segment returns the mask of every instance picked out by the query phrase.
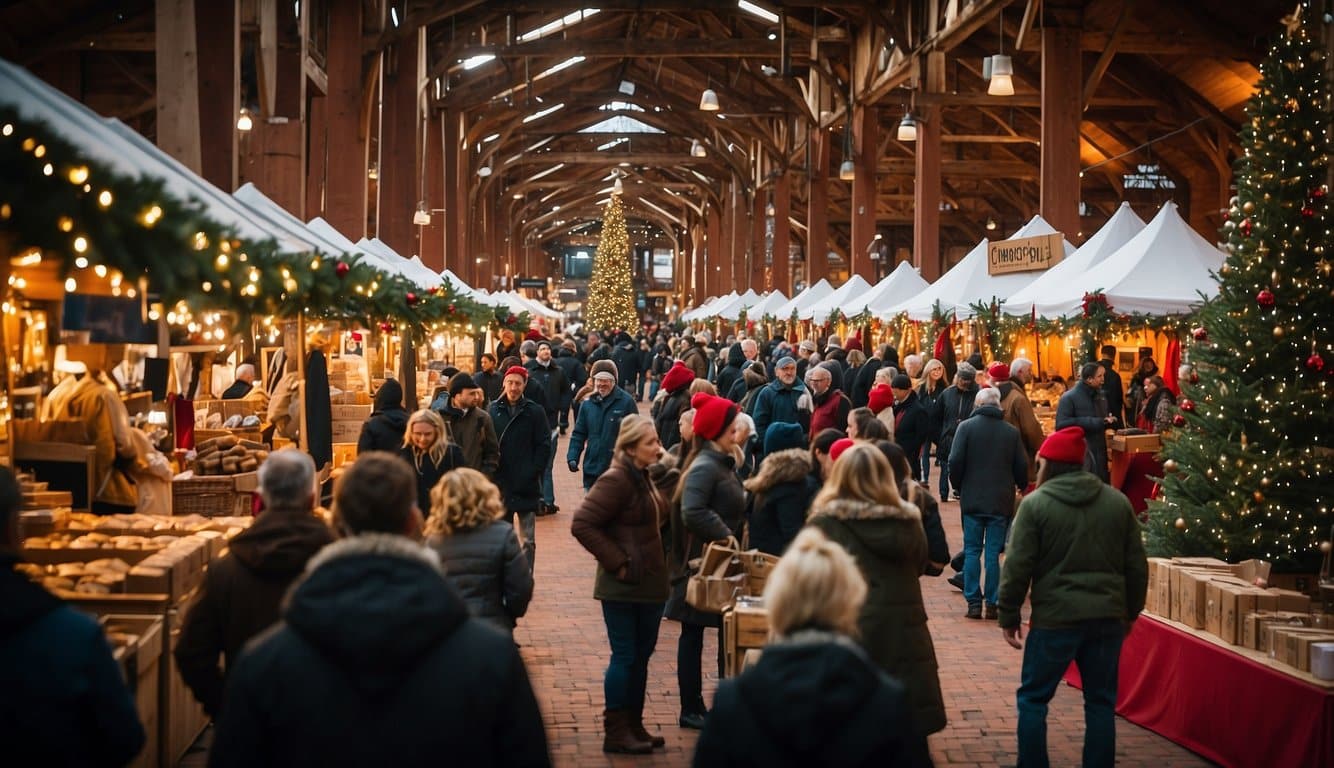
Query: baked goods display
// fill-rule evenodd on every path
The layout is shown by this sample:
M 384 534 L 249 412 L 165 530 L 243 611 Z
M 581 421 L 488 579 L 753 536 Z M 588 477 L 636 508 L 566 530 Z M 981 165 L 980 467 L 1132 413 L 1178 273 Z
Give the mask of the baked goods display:
M 232 475 L 256 471 L 268 456 L 269 452 L 265 444 L 240 438 L 233 435 L 224 435 L 202 441 L 196 447 L 196 453 L 192 468 L 196 476 Z

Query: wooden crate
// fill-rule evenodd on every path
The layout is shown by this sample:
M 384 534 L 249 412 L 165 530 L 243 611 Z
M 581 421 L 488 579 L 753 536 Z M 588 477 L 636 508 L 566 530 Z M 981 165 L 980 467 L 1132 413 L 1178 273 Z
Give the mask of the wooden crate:
M 164 658 L 167 662 L 167 671 L 162 677 L 162 699 L 164 711 L 160 744 L 164 766 L 176 766 L 207 725 L 209 720 L 202 707 L 185 684 L 173 659 L 174 652 L 179 642 L 183 622 L 188 610 L 188 603 L 168 610 L 166 625 L 168 637 L 164 645 Z
M 767 610 L 761 605 L 739 603 L 732 608 L 724 612 L 722 638 L 724 645 L 724 671 L 726 676 L 734 676 L 741 673 L 748 650 L 762 648 L 768 641 L 769 632 Z
M 172 514 L 178 516 L 196 514 L 207 517 L 224 516 L 243 516 L 251 513 L 250 491 L 239 491 L 235 475 L 220 475 L 175 479 L 172 483 Z
M 130 765 L 134 768 L 158 768 L 160 761 L 161 729 L 161 686 L 160 677 L 164 660 L 163 646 L 164 618 L 157 615 L 138 615 L 108 614 L 103 617 L 107 631 L 121 631 L 139 636 L 137 642 L 121 649 L 118 655 L 126 680 L 134 695 L 137 711 L 146 734 L 145 746 Z

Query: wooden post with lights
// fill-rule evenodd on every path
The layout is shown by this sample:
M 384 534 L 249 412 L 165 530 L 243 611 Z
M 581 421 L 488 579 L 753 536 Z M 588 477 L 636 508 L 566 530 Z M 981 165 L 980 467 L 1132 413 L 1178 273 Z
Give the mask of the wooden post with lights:
M 817 128 L 810 133 L 807 204 L 807 239 L 805 251 L 805 284 L 809 286 L 828 276 L 828 206 L 827 178 L 830 156 L 830 139 L 827 131 Z

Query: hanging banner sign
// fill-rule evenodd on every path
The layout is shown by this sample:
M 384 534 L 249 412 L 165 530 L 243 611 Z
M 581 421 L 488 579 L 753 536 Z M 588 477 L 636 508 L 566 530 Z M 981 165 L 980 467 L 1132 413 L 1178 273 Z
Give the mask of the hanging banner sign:
M 993 275 L 1031 271 L 1045 270 L 1058 263 L 1064 258 L 1063 236 L 1057 233 L 1047 235 L 988 242 L 988 274 Z

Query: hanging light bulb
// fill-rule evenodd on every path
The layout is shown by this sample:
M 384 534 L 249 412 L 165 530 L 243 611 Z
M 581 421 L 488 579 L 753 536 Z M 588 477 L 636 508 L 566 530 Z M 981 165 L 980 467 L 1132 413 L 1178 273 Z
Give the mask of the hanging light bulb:
M 480 177 L 484 178 L 489 177 L 492 173 L 492 168 L 489 163 L 483 166 L 478 169 L 477 174 Z
M 612 195 L 619 195 L 623 194 L 623 185 L 619 175 L 615 180 L 612 186 Z
M 988 89 L 988 94 L 996 96 L 1010 96 L 1015 94 L 1012 81 L 1013 67 L 1011 56 L 999 54 L 990 58 L 990 77 Z
M 854 162 L 850 159 L 845 159 L 840 166 L 839 171 L 839 179 L 845 181 L 851 181 L 855 179 L 856 172 Z
M 917 130 L 918 120 L 910 113 L 906 113 L 901 120 L 897 129 L 896 137 L 899 141 L 910 142 L 915 141 L 917 137 Z
M 245 132 L 251 131 L 253 127 L 253 121 L 247 109 L 241 108 L 236 125 L 237 130 Z
M 720 105 L 717 95 L 714 90 L 710 88 L 706 88 L 702 93 L 700 102 L 699 109 L 703 111 L 715 112 L 720 110 Z
M 691 147 L 691 157 L 701 158 L 706 157 L 707 153 L 705 148 L 699 140 L 693 140 Z
M 413 216 L 413 224 L 417 226 L 427 226 L 431 224 L 431 216 L 426 207 L 425 202 L 420 202 Z
M 985 226 L 988 231 L 992 231 L 996 230 L 998 225 L 996 221 L 993 217 L 988 217 L 987 221 Z

